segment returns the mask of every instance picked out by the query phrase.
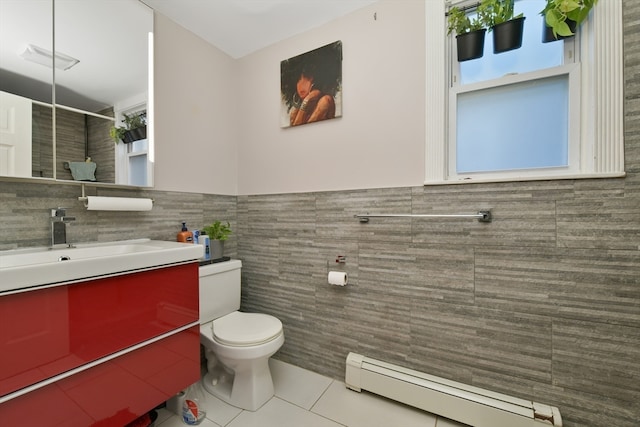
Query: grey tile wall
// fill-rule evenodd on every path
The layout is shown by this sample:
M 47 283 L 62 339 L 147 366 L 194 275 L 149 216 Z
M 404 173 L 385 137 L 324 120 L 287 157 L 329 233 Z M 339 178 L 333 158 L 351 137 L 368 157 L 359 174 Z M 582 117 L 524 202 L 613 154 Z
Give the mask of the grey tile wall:
M 53 135 L 52 120 L 52 108 L 41 106 L 33 103 L 32 108 L 33 121 L 32 126 L 32 177 L 43 177 L 52 178 L 53 174 L 52 136 Z
M 230 221 L 233 229 L 237 229 L 236 208 L 236 196 L 208 195 L 193 193 L 178 193 L 147 190 L 123 189 L 87 186 L 85 195 L 93 195 L 113 197 L 148 197 L 154 199 L 153 210 L 144 212 L 88 211 L 78 198 L 83 193 L 79 184 L 53 184 L 46 181 L 42 183 L 8 182 L 0 182 L 0 250 L 23 247 L 49 245 L 50 241 L 50 209 L 59 206 L 67 207 L 67 214 L 77 218 L 67 227 L 67 240 L 72 243 L 96 242 L 145 238 L 173 241 L 180 230 L 181 221 L 186 221 L 189 229 L 199 229 L 217 219 Z M 233 234 L 225 246 L 225 255 L 237 257 L 237 234 Z
M 351 351 L 436 375 L 520 397 L 559 406 L 567 426 L 637 426 L 640 414 L 640 277 L 640 200 L 637 191 L 627 192 L 627 182 L 637 180 L 636 171 L 623 179 L 562 181 L 426 187 L 239 197 L 237 210 L 241 233 L 238 253 L 243 262 L 243 310 L 271 313 L 284 322 L 286 342 L 276 357 L 335 378 L 344 378 L 345 357 Z M 408 213 L 470 213 L 491 208 L 495 220 L 489 225 L 472 220 L 428 219 L 374 219 L 363 225 L 352 215 L 363 212 Z M 342 269 L 350 274 L 350 284 L 344 288 L 327 285 L 327 270 Z M 336 255 L 346 255 L 345 266 L 335 265 Z
M 61 109 L 56 109 L 56 157 L 57 161 L 55 165 L 57 179 L 73 180 L 70 170 L 65 169 L 63 164 L 67 161 L 85 161 L 85 148 L 84 115 Z
M 88 148 L 88 154 L 97 165 L 95 176 L 98 182 L 112 183 L 116 183 L 115 174 L 114 142 L 109 135 L 109 130 L 113 125 L 113 121 L 90 116 L 86 116 L 88 136 L 87 140 Z M 109 108 L 99 112 L 100 114 L 113 117 L 113 109 Z

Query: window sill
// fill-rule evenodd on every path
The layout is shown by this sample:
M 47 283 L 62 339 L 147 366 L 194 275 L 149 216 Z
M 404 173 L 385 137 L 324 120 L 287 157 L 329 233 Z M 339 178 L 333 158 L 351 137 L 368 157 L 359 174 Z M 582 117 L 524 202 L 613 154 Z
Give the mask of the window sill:
M 561 180 L 591 179 L 606 178 L 624 178 L 627 174 L 624 172 L 612 172 L 610 173 L 569 174 L 557 175 L 524 176 L 519 178 L 509 177 L 490 177 L 468 178 L 462 178 L 454 180 L 430 180 L 424 182 L 424 186 L 463 184 L 491 183 L 510 182 L 542 181 Z

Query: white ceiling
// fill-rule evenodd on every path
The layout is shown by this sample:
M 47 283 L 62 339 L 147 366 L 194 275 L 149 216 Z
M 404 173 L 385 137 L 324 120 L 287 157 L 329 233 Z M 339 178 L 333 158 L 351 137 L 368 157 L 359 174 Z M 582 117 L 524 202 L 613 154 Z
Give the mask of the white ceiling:
M 380 0 L 116 0 L 56 0 L 56 50 L 79 59 L 81 63 L 69 70 L 56 72 L 56 102 L 89 111 L 99 111 L 106 106 L 115 105 L 123 100 L 146 91 L 147 73 L 147 33 L 152 27 L 151 7 L 191 31 L 234 58 L 239 58 L 279 41 L 306 31 Z M 0 0 L 0 87 L 10 92 L 45 102 L 51 101 L 51 68 L 25 61 L 19 55 L 29 43 L 52 51 L 51 1 L 41 0 Z
M 282 40 L 301 33 L 378 1 L 379 0 L 139 0 L 202 38 L 234 58 L 239 58 Z

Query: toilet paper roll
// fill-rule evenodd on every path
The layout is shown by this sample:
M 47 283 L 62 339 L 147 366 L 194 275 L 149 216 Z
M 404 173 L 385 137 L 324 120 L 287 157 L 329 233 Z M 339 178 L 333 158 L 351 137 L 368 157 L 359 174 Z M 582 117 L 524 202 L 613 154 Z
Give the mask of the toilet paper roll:
M 348 277 L 346 272 L 332 271 L 331 270 L 328 274 L 328 283 L 332 285 L 343 286 L 347 285 L 348 281 Z
M 147 211 L 152 209 L 152 200 L 147 198 L 137 198 L 115 197 L 88 196 L 86 202 L 87 210 L 116 211 Z

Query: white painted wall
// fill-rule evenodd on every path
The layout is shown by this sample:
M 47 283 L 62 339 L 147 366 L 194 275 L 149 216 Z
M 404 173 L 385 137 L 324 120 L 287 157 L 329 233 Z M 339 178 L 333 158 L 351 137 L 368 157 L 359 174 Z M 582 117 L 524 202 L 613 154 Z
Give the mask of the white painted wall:
M 239 123 L 234 112 L 234 101 L 240 91 L 236 79 L 237 63 L 232 58 L 167 18 L 160 14 L 155 14 L 154 30 L 155 44 L 155 144 L 154 185 L 157 190 L 194 192 L 227 195 L 236 195 L 238 190 L 237 152 Z
M 238 60 L 241 85 L 245 94 L 240 110 L 239 137 L 239 173 L 238 190 L 240 195 L 338 190 L 422 185 L 424 181 L 425 95 L 425 5 L 422 0 L 387 0 L 365 8 L 303 34 L 271 46 Z M 330 43 L 341 39 L 343 47 L 343 116 L 337 119 L 285 129 L 279 127 L 280 77 L 280 61 Z
M 422 185 L 424 181 L 425 95 L 425 2 L 421 0 L 384 0 L 303 34 L 273 45 L 238 60 L 234 60 L 160 14 L 156 14 L 156 146 L 155 189 L 245 195 L 411 186 Z M 337 40 L 343 42 L 343 116 L 337 119 L 286 129 L 280 128 L 280 61 Z

